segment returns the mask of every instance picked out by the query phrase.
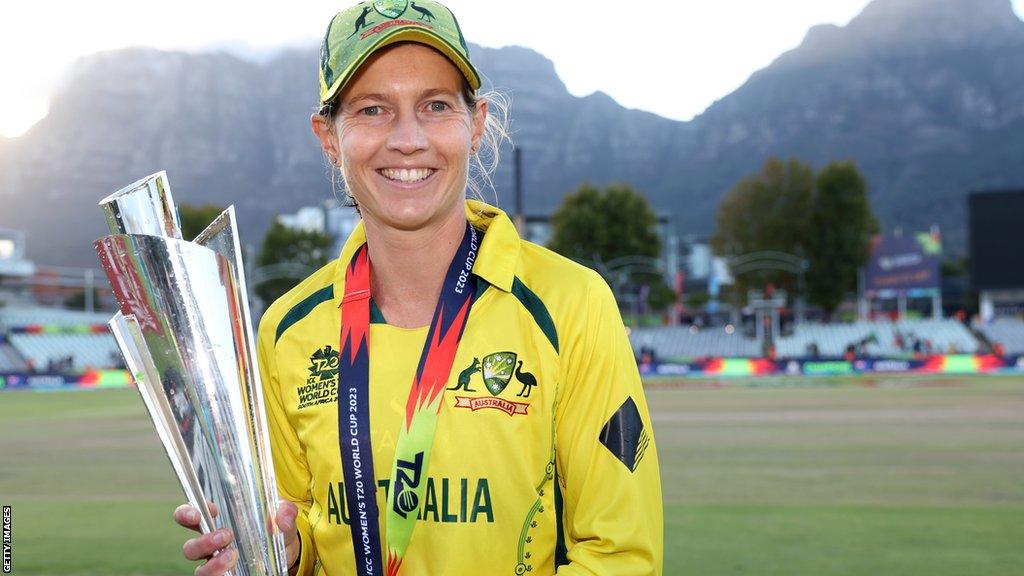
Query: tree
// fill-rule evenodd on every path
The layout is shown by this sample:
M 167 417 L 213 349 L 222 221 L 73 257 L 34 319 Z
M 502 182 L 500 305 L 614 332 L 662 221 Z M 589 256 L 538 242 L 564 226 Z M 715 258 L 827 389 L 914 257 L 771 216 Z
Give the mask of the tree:
M 329 260 L 332 241 L 329 235 L 319 232 L 302 230 L 286 227 L 276 218 L 266 233 L 257 260 L 257 265 L 261 267 L 279 264 L 298 264 L 312 271 L 324 266 Z M 296 285 L 304 278 L 306 274 L 295 274 L 289 277 L 269 279 L 256 286 L 255 291 L 264 302 L 268 304 L 274 301 Z
M 720 203 L 716 216 L 717 230 L 711 241 L 714 251 L 720 256 L 733 257 L 760 251 L 777 251 L 799 256 L 809 237 L 809 222 L 814 186 L 814 173 L 812 168 L 793 158 L 783 162 L 777 158 L 769 158 L 758 173 L 743 179 L 728 192 Z M 795 277 L 792 273 L 774 270 L 747 272 L 736 279 L 738 294 L 745 294 L 747 289 L 758 288 L 770 283 L 778 287 L 795 288 Z
M 852 162 L 831 163 L 815 175 L 812 168 L 795 159 L 784 162 L 772 157 L 767 161 L 761 171 L 739 182 L 721 201 L 716 217 L 718 227 L 711 244 L 719 255 L 736 256 L 759 251 L 778 251 L 808 258 L 807 287 L 810 302 L 821 306 L 829 316 L 856 285 L 857 274 L 869 256 L 871 236 L 877 232 L 878 225 L 871 211 L 864 179 Z M 790 271 L 764 270 L 745 274 L 737 278 L 736 294 L 741 295 L 751 288 L 759 288 L 768 283 L 793 290 L 797 277 Z
M 178 207 L 182 230 L 182 234 L 184 239 L 191 241 L 197 236 L 218 216 L 223 212 L 224 208 L 213 204 L 207 204 L 199 206 L 186 203 L 180 203 Z
M 574 193 L 567 195 L 551 219 L 552 237 L 548 247 L 565 256 L 592 265 L 606 264 L 620 258 L 635 256 L 655 259 L 660 255 L 661 241 L 657 232 L 657 216 L 643 196 L 627 184 L 612 184 L 602 190 L 585 183 Z M 646 284 L 647 304 L 655 310 L 663 309 L 674 301 L 674 292 L 665 284 L 661 274 L 649 269 L 629 273 L 626 283 L 638 292 Z M 605 278 L 614 285 L 621 285 L 618 278 Z
M 816 188 L 811 213 L 810 224 L 813 241 L 807 244 L 807 254 L 810 266 L 807 281 L 809 300 L 823 308 L 829 317 L 850 291 L 855 289 L 858 271 L 869 260 L 871 237 L 878 232 L 878 224 L 872 212 L 867 194 L 865 180 L 852 162 L 831 163 L 818 173 L 815 184 Z
M 602 191 L 592 185 L 584 184 L 574 193 L 567 195 L 551 219 L 552 237 L 547 247 L 572 259 L 607 262 L 624 256 L 645 256 L 656 259 L 660 252 L 660 242 L 656 229 L 657 217 L 644 197 L 625 184 L 612 184 Z

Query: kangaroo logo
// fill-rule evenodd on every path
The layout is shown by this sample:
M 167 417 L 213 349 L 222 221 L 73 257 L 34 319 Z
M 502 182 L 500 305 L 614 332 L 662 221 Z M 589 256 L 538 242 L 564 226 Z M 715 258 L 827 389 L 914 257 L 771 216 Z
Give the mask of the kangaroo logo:
M 353 36 L 361 30 L 371 24 L 373 22 L 367 22 L 366 18 L 371 11 L 371 7 L 364 6 L 361 13 L 355 21 L 354 25 L 354 29 L 349 38 Z
M 396 458 L 396 476 L 394 480 L 394 490 L 393 511 L 403 518 L 417 509 L 418 505 L 418 497 L 414 491 L 420 484 L 423 460 L 423 451 L 416 454 L 412 462 Z
M 474 358 L 472 364 L 468 367 L 460 372 L 456 385 L 452 387 L 447 388 L 447 390 L 463 390 L 467 392 L 474 392 L 475 390 L 470 387 L 472 375 L 480 371 L 480 362 L 478 358 Z
M 421 14 L 419 20 L 424 20 L 429 23 L 433 21 L 435 18 L 434 14 L 427 9 L 423 7 L 417 5 L 416 2 L 411 2 L 411 6 L 413 9 Z

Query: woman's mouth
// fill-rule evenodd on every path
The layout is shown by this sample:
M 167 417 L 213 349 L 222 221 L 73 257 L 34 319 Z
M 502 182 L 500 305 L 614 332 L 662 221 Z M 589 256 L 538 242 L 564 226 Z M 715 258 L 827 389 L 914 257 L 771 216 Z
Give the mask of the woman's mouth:
M 384 168 L 376 171 L 387 179 L 397 182 L 406 183 L 414 183 L 424 180 L 433 174 L 437 170 L 430 168 L 396 169 Z

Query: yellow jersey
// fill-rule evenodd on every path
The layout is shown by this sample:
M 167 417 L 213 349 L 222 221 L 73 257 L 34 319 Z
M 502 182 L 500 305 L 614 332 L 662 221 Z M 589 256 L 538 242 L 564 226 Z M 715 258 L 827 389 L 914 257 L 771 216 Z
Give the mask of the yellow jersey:
M 651 423 L 638 371 L 614 298 L 601 276 L 548 250 L 520 239 L 511 221 L 500 209 L 470 200 L 465 208 L 470 224 L 485 233 L 473 271 L 478 288 L 441 405 L 423 501 L 401 571 L 408 575 L 661 575 L 663 553 L 663 517 L 659 469 Z M 348 239 L 338 259 L 323 267 L 273 304 L 259 322 L 258 349 L 279 495 L 298 504 L 301 550 L 298 575 L 353 575 L 355 568 L 338 437 L 338 350 L 345 264 L 366 240 L 361 223 Z M 371 303 L 370 348 L 370 423 L 379 510 L 385 510 L 398 430 L 428 328 L 406 329 L 389 325 Z M 379 519 L 382 543 L 386 538 L 384 516 Z

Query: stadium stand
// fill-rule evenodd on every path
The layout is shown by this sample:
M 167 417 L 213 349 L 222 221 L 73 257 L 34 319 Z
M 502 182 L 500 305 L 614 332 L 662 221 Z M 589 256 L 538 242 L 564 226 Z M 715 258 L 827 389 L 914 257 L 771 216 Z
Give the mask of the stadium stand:
M 808 355 L 808 351 L 812 344 L 816 345 L 820 356 L 831 357 L 842 356 L 850 345 L 861 345 L 860 355 L 877 356 L 905 356 L 916 352 L 929 353 L 977 353 L 979 346 L 978 341 L 964 325 L 954 319 L 937 320 L 906 320 L 898 323 L 886 322 L 856 322 L 848 324 L 806 324 L 796 326 L 792 336 L 777 339 L 775 343 L 779 357 L 803 357 Z
M 653 348 L 658 357 L 663 359 L 701 357 L 760 357 L 760 346 L 756 340 L 745 337 L 737 331 L 729 335 L 722 327 L 708 328 L 692 331 L 687 327 L 664 327 L 636 329 L 630 333 L 630 341 L 635 351 L 643 347 Z
M 1000 344 L 1007 354 L 1024 354 L 1024 322 L 1016 319 L 1004 318 L 998 318 L 991 323 L 978 323 L 973 326 L 978 330 L 994 345 Z
M 938 320 L 908 320 L 900 322 L 858 322 L 846 324 L 805 324 L 796 326 L 792 335 L 774 340 L 778 358 L 804 358 L 813 356 L 812 345 L 816 346 L 818 357 L 842 357 L 851 345 L 855 347 L 857 356 L 907 357 L 917 354 L 971 354 L 980 352 L 980 343 L 968 328 L 955 319 Z M 629 336 L 634 350 L 651 349 L 661 360 L 704 357 L 761 357 L 761 347 L 758 341 L 741 335 L 739 331 L 729 335 L 720 327 L 697 330 L 690 327 L 663 327 L 657 328 L 634 329 Z M 1019 331 L 995 338 L 1007 344 L 1007 352 L 1024 349 L 1024 323 L 1018 323 L 1013 328 Z
M 115 340 L 110 334 L 11 334 L 9 338 L 10 342 L 26 360 L 30 360 L 37 370 L 42 370 L 51 365 L 58 365 L 67 358 L 71 358 L 70 367 L 62 367 L 62 370 L 81 371 L 87 368 L 99 369 L 104 368 L 113 368 L 117 366 L 118 353 Z
M 0 344 L 0 372 L 23 372 L 27 370 L 28 366 L 23 359 L 12 346 L 5 344 Z
M 109 312 L 87 312 L 49 308 L 0 308 L 0 330 L 21 326 L 32 325 L 50 325 L 67 326 L 101 324 L 106 324 L 113 314 Z
M 120 368 L 120 359 L 114 338 L 104 328 L 111 315 L 109 312 L 92 313 L 59 309 L 34 307 L 30 308 L 0 308 L 0 333 L 7 342 L 0 347 L 0 371 L 17 372 L 81 372 L 88 369 Z

